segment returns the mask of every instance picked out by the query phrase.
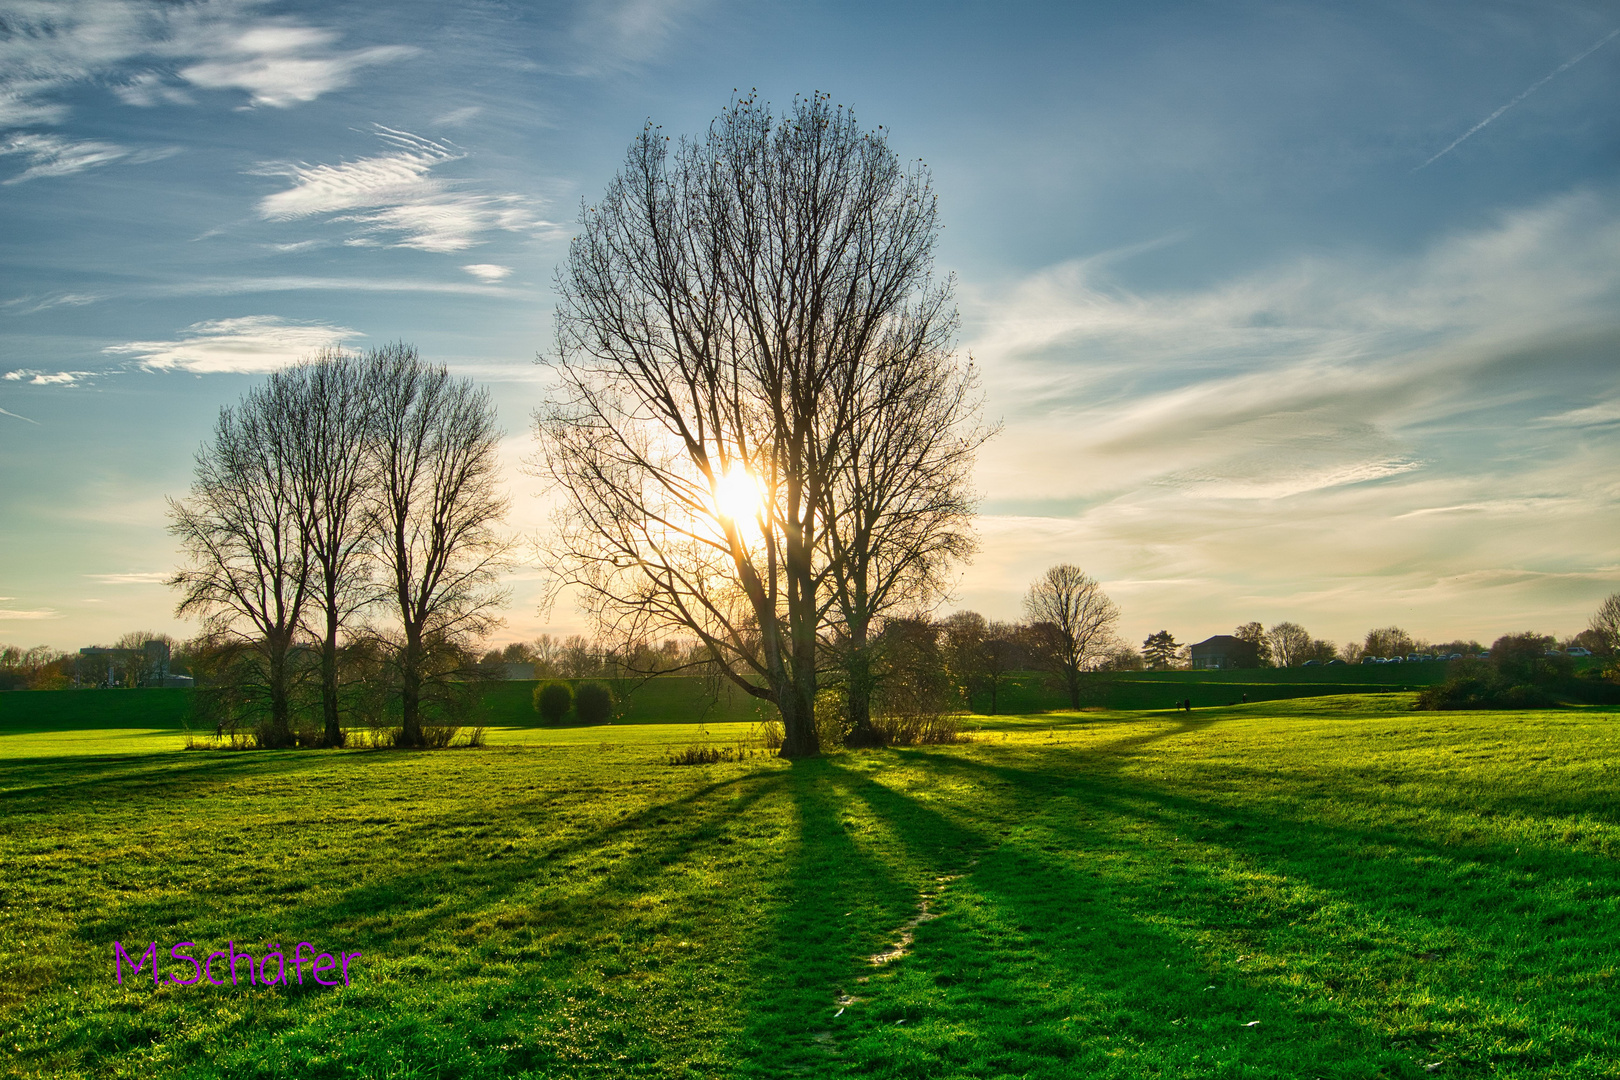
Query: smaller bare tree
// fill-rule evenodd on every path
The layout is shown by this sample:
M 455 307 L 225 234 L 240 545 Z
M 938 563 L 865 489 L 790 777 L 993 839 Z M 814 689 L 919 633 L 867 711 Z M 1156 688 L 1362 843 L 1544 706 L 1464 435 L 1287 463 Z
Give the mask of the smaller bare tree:
M 375 388 L 368 379 L 360 359 L 337 350 L 324 350 L 305 362 L 272 375 L 263 393 L 286 413 L 300 521 L 312 561 L 311 572 L 311 633 L 321 641 L 320 671 L 324 746 L 339 746 L 343 739 L 339 706 L 339 640 L 356 614 L 369 600 L 369 556 L 376 543 L 366 527 L 366 499 L 374 484 L 377 457 L 370 437 Z
M 1274 625 L 1266 631 L 1265 638 L 1268 645 L 1273 663 L 1280 668 L 1291 667 L 1313 657 L 1313 640 L 1307 631 L 1298 624 L 1286 621 Z
M 424 364 L 413 347 L 400 343 L 370 352 L 364 367 L 375 403 L 376 491 L 370 510 L 370 527 L 378 539 L 377 557 L 386 579 L 382 587 L 400 623 L 396 653 L 404 745 L 424 746 L 423 701 L 430 684 L 453 680 L 466 672 L 466 648 L 500 624 L 495 612 L 506 596 L 497 586 L 497 573 L 504 567 L 507 545 L 497 530 L 508 504 L 498 487 L 498 430 L 490 396 L 466 380 L 453 379 L 444 367 Z
M 1105 594 L 1097 581 L 1073 564 L 1060 564 L 1049 569 L 1033 584 L 1024 600 L 1036 660 L 1061 681 L 1069 696 L 1072 707 L 1078 709 L 1081 703 L 1082 673 L 1093 666 L 1115 642 L 1114 630 L 1119 618 L 1119 609 Z
M 264 745 L 290 746 L 294 680 L 293 650 L 310 592 L 311 551 L 301 521 L 290 428 L 284 415 L 264 393 L 248 394 L 236 409 L 222 409 L 212 440 L 199 449 L 191 494 L 183 501 L 170 500 L 170 531 L 179 538 L 188 562 L 168 583 L 182 592 L 177 614 L 202 616 L 209 637 L 241 657 L 238 691 L 248 700 L 261 702 L 268 711 L 268 727 L 261 733 Z
M 1610 595 L 1603 601 L 1591 618 L 1588 629 L 1599 639 L 1600 645 L 1599 651 L 1610 657 L 1620 656 L 1620 591 Z

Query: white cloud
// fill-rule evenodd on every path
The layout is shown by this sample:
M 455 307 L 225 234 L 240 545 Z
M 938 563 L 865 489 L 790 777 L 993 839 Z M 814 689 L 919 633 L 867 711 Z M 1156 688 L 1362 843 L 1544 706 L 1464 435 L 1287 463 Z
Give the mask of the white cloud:
M 262 16 L 265 0 L 220 0 L 181 4 L 150 0 L 8 0 L 5 11 L 6 34 L 0 38 L 0 129 L 60 123 L 70 111 L 58 98 L 67 89 L 84 83 L 108 86 L 130 105 L 188 104 L 194 100 L 187 88 L 246 91 L 252 105 L 287 108 L 351 84 L 357 72 L 368 66 L 394 62 L 421 52 L 413 46 L 385 45 L 343 50 L 335 32 L 284 18 Z
M 34 610 L 24 610 L 0 608 L 0 620 L 16 620 L 20 621 L 29 620 L 49 620 L 61 618 L 61 614 L 54 609 L 46 608 Z
M 388 63 L 418 55 L 419 49 L 409 46 L 380 46 L 347 52 L 335 52 L 331 47 L 339 35 L 333 32 L 280 21 L 259 23 L 242 30 L 216 36 L 215 58 L 179 68 L 178 76 L 203 89 L 241 89 L 250 93 L 252 104 L 282 108 L 311 101 L 326 93 L 350 85 L 356 71 L 367 66 Z
M 494 264 L 469 264 L 462 267 L 464 271 L 483 281 L 490 282 L 497 282 L 509 276 L 513 271 L 511 267 Z
M 353 329 L 328 324 L 295 322 L 272 316 L 251 316 L 194 323 L 177 340 L 131 342 L 106 348 L 107 354 L 132 356 L 142 368 L 155 371 L 175 370 L 196 373 L 261 373 L 279 369 L 323 349 L 340 347 L 345 340 L 363 336 Z
M 129 573 L 99 574 L 86 574 L 85 577 L 104 584 L 122 585 L 131 584 L 163 584 L 173 575 L 168 572 L 131 572 Z
M 29 385 L 41 386 L 58 385 L 73 385 L 87 378 L 92 377 L 95 373 L 83 371 L 65 371 L 49 372 L 33 369 L 16 369 L 5 373 L 0 377 L 7 381 L 19 382 Z
M 491 231 L 534 232 L 556 228 L 534 216 L 525 197 L 513 194 L 489 195 L 458 190 L 459 183 L 430 175 L 436 167 L 465 158 L 465 153 L 448 144 L 379 126 L 379 136 L 395 149 L 385 154 L 336 165 L 278 164 L 262 166 L 260 174 L 290 177 L 293 186 L 261 199 L 258 213 L 267 220 L 292 220 L 328 215 L 332 221 L 356 223 L 359 227 L 349 243 L 413 248 L 435 252 L 459 251 L 482 242 L 481 234 Z

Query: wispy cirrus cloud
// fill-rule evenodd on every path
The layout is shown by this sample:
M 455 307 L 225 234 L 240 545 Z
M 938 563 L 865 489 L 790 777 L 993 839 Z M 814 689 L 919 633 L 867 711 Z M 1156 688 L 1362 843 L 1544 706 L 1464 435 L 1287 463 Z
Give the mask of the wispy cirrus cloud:
M 1611 542 L 1620 521 L 1620 486 L 1612 467 L 1620 441 L 1620 201 L 1608 194 L 1578 192 L 1504 214 L 1486 227 L 1448 237 L 1415 254 L 1375 261 L 1363 253 L 1316 258 L 1192 290 L 1137 292 L 1125 287 L 1106 259 L 1066 262 L 995 293 L 963 298 L 975 332 L 967 344 L 984 369 L 990 409 L 1019 437 L 994 440 L 980 456 L 978 486 L 989 494 L 979 525 L 988 538 L 962 589 L 965 602 L 1007 616 L 1001 600 L 1054 561 L 1080 561 L 1118 595 L 1141 634 L 1167 626 L 1181 635 L 1229 632 L 1234 621 L 1293 619 L 1341 641 L 1398 617 L 1417 633 L 1492 635 L 1519 625 L 1577 629 L 1596 598 L 1620 585 Z
M 171 572 L 159 571 L 155 572 L 139 572 L 96 574 L 87 574 L 83 577 L 103 584 L 124 585 L 164 584 L 173 576 Z
M 483 194 L 466 190 L 462 183 L 431 175 L 436 168 L 466 158 L 466 153 L 450 144 L 379 126 L 377 135 L 393 149 L 383 154 L 336 165 L 295 163 L 268 164 L 257 170 L 261 175 L 284 176 L 292 180 L 291 187 L 260 199 L 259 216 L 277 222 L 319 217 L 358 226 L 348 242 L 410 248 L 436 252 L 460 251 L 482 242 L 483 234 L 497 230 L 532 233 L 556 228 L 535 216 L 528 199 L 516 194 Z
M 46 133 L 20 133 L 0 142 L 0 156 L 20 155 L 29 162 L 24 171 L 3 181 L 7 186 L 42 177 L 66 176 L 122 161 L 135 164 L 161 160 L 179 152 L 178 148 L 166 147 L 141 150 L 97 140 L 73 140 Z
M 248 316 L 195 323 L 174 340 L 129 342 L 104 349 L 106 354 L 131 357 L 142 368 L 152 371 L 184 371 L 197 374 L 260 373 L 277 370 L 323 349 L 338 348 L 347 340 L 365 336 L 352 329 L 324 323 L 297 322 L 273 316 Z

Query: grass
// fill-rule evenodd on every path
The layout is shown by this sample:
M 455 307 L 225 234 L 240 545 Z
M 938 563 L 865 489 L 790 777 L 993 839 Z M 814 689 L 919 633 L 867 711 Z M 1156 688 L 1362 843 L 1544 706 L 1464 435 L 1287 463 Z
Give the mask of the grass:
M 1413 714 L 1407 693 L 1311 697 L 1181 713 L 1115 712 L 977 718 L 971 744 L 843 755 L 791 764 L 768 758 L 671 768 L 668 757 L 695 745 L 734 746 L 749 724 L 638 723 L 596 728 L 495 728 L 490 748 L 436 753 L 346 752 L 180 753 L 175 729 L 45 731 L 0 721 L 0 1071 L 13 1076 L 610 1077 L 1619 1077 L 1620 710 Z M 303 942 L 362 953 L 347 989 L 115 985 L 112 941 L 247 948 Z

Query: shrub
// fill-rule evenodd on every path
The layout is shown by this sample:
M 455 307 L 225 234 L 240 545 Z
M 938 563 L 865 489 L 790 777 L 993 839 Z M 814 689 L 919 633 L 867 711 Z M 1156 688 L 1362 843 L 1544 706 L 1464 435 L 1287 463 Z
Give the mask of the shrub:
M 574 693 L 566 683 L 554 681 L 538 685 L 534 692 L 534 706 L 543 723 L 554 725 L 560 724 L 574 705 Z
M 740 762 L 754 757 L 755 751 L 740 744 L 734 747 L 704 746 L 693 745 L 678 751 L 673 751 L 666 754 L 666 764 L 673 766 L 690 765 L 703 765 L 730 762 Z
M 574 705 L 577 718 L 584 724 L 602 724 L 611 721 L 613 706 L 613 697 L 610 688 L 604 683 L 596 681 L 581 683 L 575 693 Z

